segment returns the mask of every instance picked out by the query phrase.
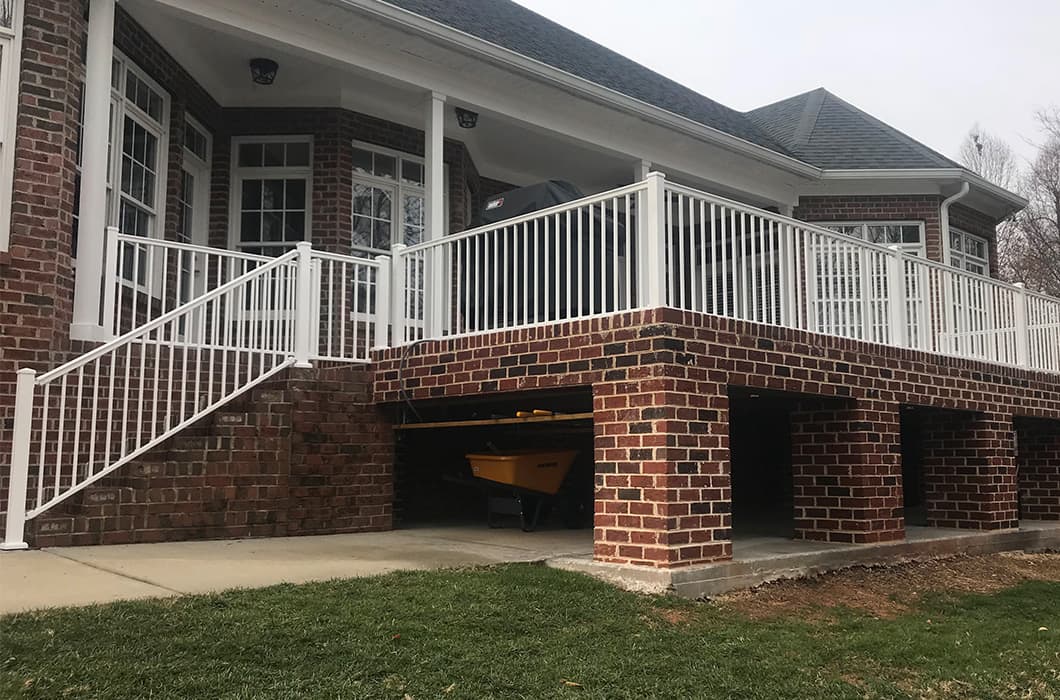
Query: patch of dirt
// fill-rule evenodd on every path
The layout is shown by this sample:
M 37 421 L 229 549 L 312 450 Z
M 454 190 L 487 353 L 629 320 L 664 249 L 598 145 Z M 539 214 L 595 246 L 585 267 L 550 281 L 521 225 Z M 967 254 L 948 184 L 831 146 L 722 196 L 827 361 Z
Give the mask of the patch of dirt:
M 989 593 L 1008 588 L 1029 580 L 1060 581 L 1060 553 L 1035 553 L 1009 552 L 989 555 L 963 556 L 921 562 L 869 567 L 857 567 L 808 579 L 778 581 L 745 591 L 730 593 L 713 599 L 719 604 L 757 619 L 771 618 L 799 613 L 802 617 L 811 619 L 829 616 L 829 609 L 844 607 L 863 611 L 882 618 L 892 618 L 907 611 L 927 594 L 932 592 Z

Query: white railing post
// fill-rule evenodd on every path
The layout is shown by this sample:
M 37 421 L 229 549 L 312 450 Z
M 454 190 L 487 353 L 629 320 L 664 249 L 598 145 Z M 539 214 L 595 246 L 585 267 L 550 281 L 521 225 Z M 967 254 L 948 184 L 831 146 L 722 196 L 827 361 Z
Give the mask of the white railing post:
M 391 345 L 396 346 L 403 344 L 406 340 L 407 312 L 406 258 L 403 251 L 408 247 L 404 244 L 398 243 L 391 246 L 392 257 L 391 262 L 392 266 L 390 278 L 391 287 L 390 310 L 392 330 Z
M 391 256 L 381 255 L 375 258 L 379 265 L 376 272 L 375 299 L 375 324 L 373 349 L 384 349 L 390 346 L 389 337 L 389 331 L 391 311 Z
M 638 286 L 639 292 L 639 307 L 644 308 L 653 308 L 667 305 L 666 292 L 666 190 L 665 174 L 657 172 L 648 173 L 645 183 L 647 187 L 641 198 L 640 224 L 638 240 L 639 274 Z
M 296 247 L 298 253 L 296 277 L 296 295 L 294 312 L 295 328 L 294 357 L 295 362 L 294 366 L 300 368 L 308 368 L 312 366 L 310 362 L 311 340 L 314 334 L 312 325 L 320 321 L 312 319 L 312 276 L 311 253 L 312 248 L 310 242 L 299 242 Z
M 118 282 L 118 266 L 119 244 L 118 237 L 119 231 L 117 227 L 108 227 L 106 231 L 106 243 L 103 282 L 102 324 L 104 329 L 114 336 L 120 333 L 115 314 L 115 299 Z
M 1014 313 L 1016 341 L 1016 354 L 1017 364 L 1022 367 L 1028 367 L 1030 363 L 1030 336 L 1028 318 L 1028 298 L 1025 283 L 1016 283 L 1017 292 Z
M 904 254 L 898 246 L 889 246 L 891 254 L 887 256 L 887 271 L 888 277 L 887 290 L 890 331 L 889 336 L 891 344 L 900 347 L 907 347 L 909 343 L 909 329 L 907 309 L 907 291 Z
M 36 372 L 32 369 L 21 369 L 17 374 L 9 487 L 4 541 L 0 545 L 0 550 L 16 550 L 28 548 L 24 535 L 31 431 L 32 425 L 32 414 Z

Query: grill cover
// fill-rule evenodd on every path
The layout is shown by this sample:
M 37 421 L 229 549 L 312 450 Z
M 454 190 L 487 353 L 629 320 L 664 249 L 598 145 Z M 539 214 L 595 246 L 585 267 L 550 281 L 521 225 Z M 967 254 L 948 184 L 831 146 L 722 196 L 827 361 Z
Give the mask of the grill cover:
M 551 180 L 509 191 L 491 198 L 486 202 L 482 215 L 482 221 L 485 226 L 490 224 L 579 199 L 585 196 L 573 184 L 560 180 Z

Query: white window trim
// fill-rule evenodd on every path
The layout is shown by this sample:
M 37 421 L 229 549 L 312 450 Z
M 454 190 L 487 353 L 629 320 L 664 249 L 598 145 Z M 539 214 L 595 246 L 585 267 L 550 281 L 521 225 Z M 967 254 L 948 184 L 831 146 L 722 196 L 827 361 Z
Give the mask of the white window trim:
M 193 238 L 190 243 L 198 245 L 208 245 L 209 214 L 212 190 L 211 177 L 212 179 L 213 134 L 197 120 L 189 115 L 185 115 L 185 122 L 206 136 L 206 161 L 202 159 L 184 145 L 182 149 L 183 155 L 183 163 L 182 168 L 194 176 L 197 190 L 193 193 L 194 211 L 195 219 L 192 223 Z
M 0 29 L 0 42 L 3 46 L 3 65 L 0 71 L 0 103 L 3 107 L 4 112 L 0 117 L 2 128 L 0 135 L 0 251 L 9 250 L 13 191 L 14 161 L 19 96 L 24 7 L 24 0 L 14 0 L 11 30 Z
M 893 245 L 898 247 L 904 252 L 910 253 L 915 252 L 926 259 L 926 231 L 925 222 L 916 220 L 853 220 L 851 221 L 825 221 L 809 222 L 821 227 L 828 228 L 834 226 L 860 226 L 864 228 L 868 226 L 887 226 L 891 225 L 912 226 L 918 226 L 920 234 L 920 240 L 919 244 L 903 243 L 893 243 L 877 244 L 889 247 Z M 867 237 L 859 239 L 868 242 Z
M 112 104 L 114 111 L 111 136 L 110 170 L 111 178 L 107 184 L 111 195 L 108 212 L 109 225 L 120 226 L 120 211 L 121 199 L 126 196 L 121 191 L 120 183 L 122 162 L 122 149 L 118 145 L 122 143 L 125 117 L 129 117 L 156 137 L 159 151 L 157 155 L 154 200 L 154 206 L 148 207 L 134 198 L 135 205 L 149 211 L 154 217 L 154 225 L 148 238 L 160 239 L 164 238 L 168 182 L 170 123 L 170 94 L 124 54 L 115 47 L 113 60 L 123 67 L 122 79 L 116 88 L 112 86 Z M 158 122 L 125 97 L 125 76 L 126 72 L 132 72 L 162 97 L 162 122 Z
M 241 250 L 240 243 L 242 184 L 243 179 L 288 179 L 305 178 L 306 184 L 305 241 L 312 243 L 314 160 L 313 136 L 302 134 L 300 135 L 245 135 L 232 138 L 230 159 L 231 167 L 229 209 L 228 246 L 230 250 L 237 251 Z M 309 144 L 309 164 L 305 167 L 239 167 L 238 162 L 239 146 L 247 143 L 275 143 L 277 142 L 304 142 Z M 254 242 L 246 242 L 246 245 L 253 246 Z
M 982 243 L 986 254 L 984 258 L 969 255 L 965 250 L 965 246 L 962 244 L 960 251 L 954 251 L 951 241 L 947 241 L 949 258 L 945 264 L 970 274 L 980 274 L 967 269 L 966 263 L 970 261 L 976 264 L 982 264 L 984 269 L 982 276 L 990 277 L 992 273 L 990 262 L 991 242 L 987 237 L 969 232 L 956 227 L 950 226 L 950 236 L 957 234 L 964 238 L 974 239 Z M 958 257 L 964 263 L 959 266 L 954 266 L 952 261 L 954 257 Z
M 398 177 L 391 179 L 355 171 L 351 172 L 353 181 L 381 187 L 391 188 L 396 191 L 392 214 L 391 229 L 392 245 L 396 226 L 402 223 L 396 215 L 400 213 L 398 207 L 403 191 L 410 191 L 422 195 L 426 206 L 427 191 L 426 182 L 422 186 L 404 182 Z M 424 176 L 426 180 L 426 161 L 424 157 L 363 141 L 355 140 L 351 143 L 355 148 L 397 158 L 417 163 L 424 167 Z M 449 191 L 449 165 L 444 163 L 443 172 L 443 219 L 446 229 L 442 235 L 447 235 L 450 224 Z M 349 225 L 351 246 L 354 251 L 373 255 L 388 254 L 390 252 L 358 246 L 352 246 L 353 223 L 351 214 Z M 427 232 L 428 222 L 424 221 L 424 234 Z

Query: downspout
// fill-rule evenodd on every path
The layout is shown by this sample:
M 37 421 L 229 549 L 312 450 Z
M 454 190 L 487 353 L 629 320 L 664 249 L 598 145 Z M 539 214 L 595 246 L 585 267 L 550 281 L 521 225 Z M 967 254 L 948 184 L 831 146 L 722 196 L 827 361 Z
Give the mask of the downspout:
M 942 262 L 948 265 L 950 256 L 950 236 L 949 213 L 950 205 L 967 195 L 970 190 L 970 184 L 967 182 L 962 182 L 960 191 L 942 201 L 940 208 L 940 231 L 942 239 Z

